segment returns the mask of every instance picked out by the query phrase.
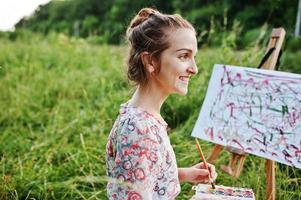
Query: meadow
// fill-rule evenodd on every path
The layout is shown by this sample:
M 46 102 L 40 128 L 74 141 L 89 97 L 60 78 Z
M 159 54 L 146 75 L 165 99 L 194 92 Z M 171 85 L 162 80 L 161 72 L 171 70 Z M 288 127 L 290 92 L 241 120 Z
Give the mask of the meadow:
M 0 38 L 0 199 L 106 199 L 105 147 L 108 135 L 119 109 L 119 105 L 128 100 L 134 90 L 133 86 L 127 81 L 125 60 L 127 50 L 127 46 L 98 45 L 90 43 L 86 40 L 69 37 L 62 34 L 50 34 L 46 37 L 39 35 L 33 35 L 16 38 L 12 40 L 7 37 Z M 188 95 L 182 98 L 176 95 L 171 96 L 163 106 L 162 113 L 170 127 L 169 135 L 176 154 L 178 166 L 190 166 L 200 161 L 195 145 L 195 141 L 190 135 L 202 104 L 213 65 L 217 63 L 254 67 L 258 65 L 265 49 L 257 45 L 253 45 L 243 50 L 238 51 L 226 46 L 218 48 L 200 47 L 197 57 L 199 74 L 192 79 Z M 216 164 L 219 175 L 216 182 L 223 185 L 245 187 L 253 189 L 258 200 L 265 199 L 265 160 L 256 156 L 248 155 L 243 171 L 239 178 L 235 179 L 219 170 L 220 164 L 228 164 L 229 154 L 224 151 L 220 156 Z M 301 170 L 283 165 L 276 164 L 276 199 L 301 199 Z M 301 63 L 294 59 L 301 56 L 301 51 L 291 53 L 284 53 L 280 70 L 301 73 L 300 67 Z M 177 199 L 188 199 L 193 195 L 192 184 L 185 183 L 181 185 L 182 191 Z M 211 151 L 213 144 L 201 140 L 204 152 L 207 156 Z

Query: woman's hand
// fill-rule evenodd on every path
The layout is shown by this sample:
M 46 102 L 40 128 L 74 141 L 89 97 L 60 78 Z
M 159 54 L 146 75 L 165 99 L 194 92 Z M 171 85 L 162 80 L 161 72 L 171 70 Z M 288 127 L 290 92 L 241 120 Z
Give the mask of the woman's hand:
M 207 163 L 207 164 L 209 171 L 207 169 L 205 169 L 203 162 L 201 163 L 199 163 L 191 167 L 187 168 L 178 168 L 178 170 L 179 178 L 180 182 L 188 182 L 196 184 L 197 183 L 208 183 L 210 182 L 209 177 L 209 172 L 214 182 L 215 178 L 216 180 L 217 174 L 215 170 L 215 166 L 211 164 Z

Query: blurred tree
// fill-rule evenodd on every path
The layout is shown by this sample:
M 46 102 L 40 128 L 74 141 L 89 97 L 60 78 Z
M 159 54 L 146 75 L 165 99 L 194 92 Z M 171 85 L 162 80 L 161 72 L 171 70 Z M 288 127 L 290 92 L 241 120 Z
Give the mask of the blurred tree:
M 300 27 L 301 13 L 301 0 L 299 0 L 297 14 L 296 22 L 295 31 L 295 37 L 299 37 L 300 33 Z
M 82 35 L 85 36 L 89 36 L 94 35 L 98 33 L 97 30 L 98 21 L 97 17 L 89 15 L 85 17 L 82 24 Z
M 206 42 L 212 41 L 215 44 L 221 44 L 221 38 L 224 32 L 230 31 L 239 24 L 241 27 L 239 34 L 244 34 L 248 31 L 258 28 L 267 23 L 269 27 L 283 26 L 289 33 L 294 31 L 297 8 L 298 1 L 274 0 L 243 0 L 239 1 L 233 0 L 172 0 L 168 1 L 160 0 L 148 0 L 144 1 L 138 0 L 73 0 L 63 1 L 53 0 L 47 4 L 39 7 L 31 17 L 22 19 L 16 26 L 16 28 L 25 28 L 46 34 L 51 30 L 70 34 L 74 34 L 74 28 L 76 24 L 79 36 L 84 37 L 88 37 L 92 35 L 107 38 L 101 41 L 117 44 L 123 41 L 123 36 L 130 19 L 143 7 L 153 7 L 165 13 L 177 13 L 181 14 L 194 24 L 199 34 L 199 41 Z

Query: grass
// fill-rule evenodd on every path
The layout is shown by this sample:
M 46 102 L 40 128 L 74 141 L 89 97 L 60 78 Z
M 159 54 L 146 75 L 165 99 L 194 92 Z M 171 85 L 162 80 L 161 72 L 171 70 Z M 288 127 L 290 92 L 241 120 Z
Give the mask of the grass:
M 11 41 L 6 38 L 0 39 L 0 141 L 0 199 L 106 199 L 105 150 L 106 141 L 112 125 L 119 109 L 119 105 L 129 99 L 134 89 L 127 83 L 125 63 L 126 50 L 124 46 L 93 45 L 84 40 L 72 38 L 61 35 L 52 34 L 44 38 L 39 35 L 34 35 L 29 38 L 22 38 Z M 246 66 L 256 66 L 262 56 L 263 52 L 259 47 L 254 47 L 247 50 L 236 52 L 229 48 L 204 48 L 199 50 L 197 60 L 199 68 L 199 74 L 191 82 L 189 94 L 185 97 L 181 97 L 174 95 L 169 98 L 162 109 L 164 117 L 171 127 L 170 136 L 177 158 L 178 166 L 189 166 L 198 162 L 199 158 L 193 139 L 190 135 L 204 97 L 212 68 L 214 63 L 221 63 Z M 265 164 L 264 159 L 249 155 L 246 161 L 243 172 L 239 178 L 235 179 L 219 171 L 217 183 L 225 185 L 253 188 L 258 199 L 265 199 Z M 277 199 L 301 199 L 301 170 L 277 164 L 276 169 L 276 181 Z M 182 191 L 178 199 L 189 199 L 193 194 L 190 183 L 181 184 Z M 220 156 L 216 164 L 217 170 L 221 164 L 226 164 L 229 159 L 228 153 L 224 152 Z M 206 156 L 210 153 L 213 145 L 202 140 L 201 144 Z M 288 54 L 284 57 L 297 65 L 299 61 L 294 61 L 294 54 Z M 288 69 L 283 66 L 281 70 L 299 72 L 297 67 Z

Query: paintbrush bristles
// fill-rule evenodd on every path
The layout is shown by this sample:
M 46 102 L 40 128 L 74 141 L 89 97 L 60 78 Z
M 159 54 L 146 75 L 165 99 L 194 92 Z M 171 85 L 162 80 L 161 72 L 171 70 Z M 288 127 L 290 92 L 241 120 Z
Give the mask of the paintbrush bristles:
M 215 190 L 215 185 L 212 179 L 210 179 L 211 185 L 213 190 L 214 188 Z

